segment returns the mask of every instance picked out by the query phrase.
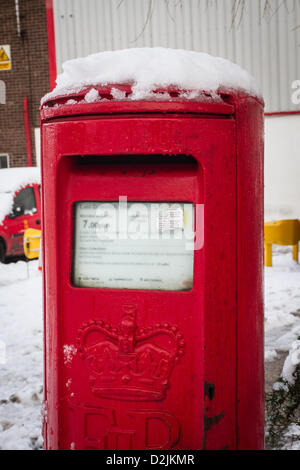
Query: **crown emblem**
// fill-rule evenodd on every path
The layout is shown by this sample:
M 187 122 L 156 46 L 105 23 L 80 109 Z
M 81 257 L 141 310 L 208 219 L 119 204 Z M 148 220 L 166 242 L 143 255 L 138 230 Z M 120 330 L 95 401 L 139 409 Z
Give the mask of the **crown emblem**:
M 101 320 L 85 323 L 79 331 L 77 344 L 80 357 L 87 362 L 90 372 L 89 383 L 93 394 L 100 397 L 123 400 L 164 400 L 172 370 L 184 353 L 184 343 L 183 336 L 176 327 L 167 323 L 158 323 L 154 326 L 138 328 L 136 320 L 136 306 L 128 305 L 123 307 L 123 313 L 119 325 L 115 328 Z

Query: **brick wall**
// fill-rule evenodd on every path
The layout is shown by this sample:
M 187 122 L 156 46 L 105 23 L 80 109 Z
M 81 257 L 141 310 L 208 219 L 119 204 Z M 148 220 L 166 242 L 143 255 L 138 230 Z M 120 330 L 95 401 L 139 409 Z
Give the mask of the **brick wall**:
M 0 45 L 11 45 L 12 71 L 0 71 L 0 80 L 4 80 L 6 87 L 6 105 L 0 104 L 0 152 L 9 154 L 11 167 L 16 166 L 27 166 L 27 160 L 23 105 L 23 98 L 27 95 L 29 102 L 29 113 L 31 128 L 31 139 L 33 159 L 33 165 L 36 161 L 34 134 L 34 128 L 39 126 L 39 111 L 40 99 L 49 89 L 48 51 L 46 17 L 45 0 L 19 0 L 21 28 L 22 34 L 18 37 L 15 7 L 15 2 L 11 0 L 0 0 Z

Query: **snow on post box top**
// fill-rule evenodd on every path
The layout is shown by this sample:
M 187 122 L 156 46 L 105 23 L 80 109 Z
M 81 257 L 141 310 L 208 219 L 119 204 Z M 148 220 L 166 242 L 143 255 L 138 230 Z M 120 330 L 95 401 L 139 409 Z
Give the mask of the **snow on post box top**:
M 175 89 L 179 91 L 178 98 L 193 100 L 201 100 L 204 91 L 214 98 L 218 98 L 218 90 L 239 90 L 261 99 L 261 92 L 254 78 L 246 71 L 239 66 L 225 59 L 200 52 L 165 48 L 133 48 L 121 50 L 101 52 L 84 57 L 66 61 L 63 65 L 63 71 L 57 78 L 57 87 L 42 98 L 42 105 L 51 100 L 67 96 L 82 94 L 86 91 L 84 98 L 81 102 L 94 102 L 101 101 L 101 97 L 96 89 L 91 86 L 106 86 L 114 84 L 125 84 L 131 86 L 130 96 L 118 88 L 111 88 L 112 99 L 119 100 L 125 99 L 136 100 L 170 100 L 170 96 L 163 93 L 157 93 L 156 90 L 166 90 Z M 70 99 L 64 104 L 74 104 L 77 102 Z

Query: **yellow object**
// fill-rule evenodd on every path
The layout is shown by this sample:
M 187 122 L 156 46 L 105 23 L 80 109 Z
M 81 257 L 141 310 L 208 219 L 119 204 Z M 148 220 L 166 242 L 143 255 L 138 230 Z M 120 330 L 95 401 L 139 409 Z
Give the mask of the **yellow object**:
M 298 243 L 300 240 L 300 221 L 297 219 L 292 219 L 288 220 L 281 220 L 274 222 L 266 222 L 264 225 L 264 236 L 265 258 L 265 266 L 272 266 L 272 244 L 283 245 L 292 245 L 293 249 L 293 259 L 298 262 Z
M 12 66 L 11 61 L 11 56 L 10 45 L 0 45 L 0 70 L 11 70 Z
M 26 258 L 31 259 L 39 258 L 40 247 L 41 231 L 35 229 L 29 228 L 25 230 L 24 235 L 24 239 L 23 243 L 24 247 L 24 251 Z

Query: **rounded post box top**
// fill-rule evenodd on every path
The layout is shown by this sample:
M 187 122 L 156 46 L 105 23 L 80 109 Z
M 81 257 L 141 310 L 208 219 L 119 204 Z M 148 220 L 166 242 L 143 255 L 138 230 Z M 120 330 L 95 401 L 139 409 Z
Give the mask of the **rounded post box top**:
M 135 48 L 116 51 L 101 52 L 87 57 L 68 61 L 63 64 L 63 72 L 58 76 L 56 88 L 42 98 L 42 119 L 46 119 L 54 115 L 64 115 L 125 112 L 189 112 L 215 114 L 233 114 L 233 104 L 237 96 L 251 96 L 263 104 L 260 90 L 253 77 L 239 66 L 227 60 L 199 52 L 160 48 Z

